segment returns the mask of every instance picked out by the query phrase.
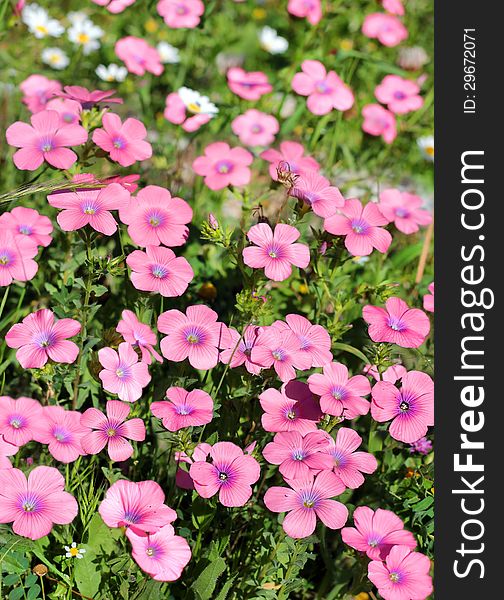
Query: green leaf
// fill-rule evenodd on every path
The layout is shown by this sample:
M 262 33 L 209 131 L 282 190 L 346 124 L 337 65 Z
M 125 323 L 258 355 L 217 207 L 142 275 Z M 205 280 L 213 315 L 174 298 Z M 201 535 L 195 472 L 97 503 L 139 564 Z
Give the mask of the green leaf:
M 356 356 L 366 364 L 370 361 L 361 351 L 354 347 L 350 345 L 344 343 L 338 342 L 332 343 L 332 348 L 338 350 L 344 351 L 352 354 Z
M 226 569 L 226 563 L 222 558 L 218 558 L 209 564 L 201 573 L 191 587 L 197 600 L 209 600 L 211 599 L 218 579 Z
M 219 593 L 216 597 L 215 600 L 226 600 L 228 594 L 232 587 L 235 580 L 236 576 L 234 576 L 226 582 Z
M 27 595 L 27 600 L 37 600 L 41 591 L 41 587 L 37 584 L 36 584 L 29 588 Z
M 96 557 L 93 548 L 85 544 L 78 546 L 85 548 L 86 552 L 82 559 L 75 559 L 74 578 L 79 592 L 85 596 L 92 597 L 97 593 L 100 588 L 101 578 L 101 574 L 97 567 L 99 566 L 93 561 Z
M 24 595 L 24 591 L 23 587 L 17 587 L 10 591 L 9 596 L 8 595 L 9 600 L 20 600 Z

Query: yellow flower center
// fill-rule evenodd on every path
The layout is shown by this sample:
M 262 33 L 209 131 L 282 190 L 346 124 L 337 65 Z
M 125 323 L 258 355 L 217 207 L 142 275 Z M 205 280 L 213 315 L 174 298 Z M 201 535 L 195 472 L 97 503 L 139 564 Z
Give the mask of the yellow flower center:
M 43 25 L 38 25 L 34 28 L 39 32 L 45 34 L 49 33 L 48 32 L 48 28 Z
M 430 156 L 434 156 L 434 147 L 430 146 L 426 146 L 425 149 L 426 154 Z
M 76 547 L 71 547 L 69 551 L 72 557 L 76 557 L 78 554 L 79 553 L 79 549 Z
M 189 110 L 194 113 L 199 113 L 201 112 L 201 108 L 197 103 L 193 102 L 187 105 L 188 110 Z
M 78 42 L 82 44 L 85 44 L 89 42 L 90 40 L 90 39 L 89 35 L 85 33 L 82 33 L 78 35 Z

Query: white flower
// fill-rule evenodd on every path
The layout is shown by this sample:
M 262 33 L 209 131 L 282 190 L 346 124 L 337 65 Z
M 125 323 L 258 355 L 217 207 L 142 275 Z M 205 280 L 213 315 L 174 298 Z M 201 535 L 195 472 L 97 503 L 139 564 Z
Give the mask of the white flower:
M 41 56 L 43 62 L 53 68 L 59 70 L 65 69 L 68 66 L 70 61 L 68 57 L 60 48 L 53 47 L 43 49 Z
M 434 162 L 434 137 L 431 135 L 422 137 L 417 140 L 417 143 L 424 157 L 429 161 Z
M 104 35 L 104 31 L 87 18 L 86 20 L 74 22 L 68 32 L 67 31 L 69 40 L 78 45 L 82 45 L 84 54 L 87 55 L 94 50 L 97 50 L 100 46 L 99 39 Z
M 197 114 L 205 114 L 211 116 L 213 116 L 219 112 L 217 107 L 210 101 L 208 97 L 202 95 L 198 92 L 182 86 L 177 92 L 182 101 L 190 112 Z
M 287 40 L 277 34 L 276 30 L 270 27 L 266 26 L 259 32 L 259 38 L 262 48 L 271 54 L 281 54 L 285 52 L 288 48 L 289 44 Z
M 124 81 L 127 75 L 128 71 L 124 66 L 120 66 L 114 63 L 112 63 L 107 66 L 101 64 L 97 67 L 95 71 L 99 78 L 104 81 L 111 82 L 120 82 Z
M 64 32 L 64 27 L 55 19 L 51 19 L 45 9 L 36 4 L 29 4 L 24 7 L 22 11 L 22 20 L 27 26 L 30 32 L 34 34 L 36 38 L 40 39 L 47 36 L 58 37 Z
M 87 551 L 83 548 L 79 548 L 75 542 L 72 542 L 70 546 L 65 546 L 64 548 L 66 552 L 66 557 L 68 558 L 72 558 L 83 559 L 83 554 Z
M 167 64 L 176 64 L 180 62 L 179 50 L 170 44 L 166 42 L 161 42 L 157 45 L 157 49 L 160 56 L 161 62 Z

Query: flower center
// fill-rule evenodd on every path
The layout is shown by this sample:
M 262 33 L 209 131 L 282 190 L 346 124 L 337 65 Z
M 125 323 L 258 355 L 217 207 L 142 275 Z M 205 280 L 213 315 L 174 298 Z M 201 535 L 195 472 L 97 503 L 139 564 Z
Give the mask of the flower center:
M 114 148 L 119 149 L 124 149 L 126 145 L 126 141 L 121 137 L 118 136 L 113 139 L 113 144 Z
M 193 113 L 199 114 L 202 110 L 201 106 L 196 102 L 191 102 L 187 105 L 187 109 Z
M 404 412 L 408 411 L 410 407 L 409 403 L 402 401 L 399 408 L 400 408 L 400 410 Z
M 160 279 L 162 279 L 166 278 L 169 272 L 168 271 L 163 265 L 156 264 L 152 264 L 154 265 L 151 265 L 151 272 L 154 277 Z
M 79 553 L 79 549 L 77 547 L 74 547 L 70 548 L 69 552 L 72 557 L 76 557 Z
M 91 202 L 87 202 L 82 205 L 82 208 L 83 214 L 89 215 L 93 215 L 97 213 L 98 209 L 97 205 Z
M 286 354 L 284 350 L 279 348 L 279 349 L 274 350 L 272 353 L 273 358 L 278 361 L 284 361 L 286 357 Z
M 156 228 L 164 224 L 165 219 L 164 215 L 163 215 L 158 212 L 151 212 L 146 215 L 147 217 L 147 221 L 150 226 L 154 228 Z
M 228 480 L 228 474 L 224 472 L 219 472 L 219 478 L 221 481 L 225 481 Z
M 331 394 L 336 400 L 340 400 L 344 399 L 346 395 L 346 389 L 340 386 L 334 386 L 331 390 Z
M 297 414 L 293 407 L 291 407 L 286 410 L 285 415 L 287 419 L 291 420 L 291 421 L 296 419 L 297 418 Z
M 395 572 L 391 572 L 389 576 L 390 580 L 394 583 L 398 583 L 400 579 L 400 577 L 399 573 Z
M 405 208 L 399 207 L 394 210 L 396 216 L 402 218 L 407 218 L 409 215 L 409 211 Z
M 251 128 L 252 133 L 258 134 L 259 133 L 263 132 L 263 127 L 259 124 L 253 124 Z
M 200 328 L 194 326 L 185 330 L 184 337 L 185 341 L 192 345 L 200 344 L 204 342 L 205 336 L 203 332 Z
M 226 174 L 230 173 L 233 169 L 233 164 L 229 161 L 225 160 L 221 160 L 216 163 L 215 167 L 216 171 L 220 174 Z
M 43 152 L 48 152 L 52 150 L 53 148 L 53 142 L 50 140 L 46 140 L 48 139 L 44 140 L 40 143 L 40 150 Z
M 90 41 L 90 37 L 88 34 L 84 33 L 80 33 L 77 38 L 79 43 L 84 44 L 88 43 Z
M 116 436 L 117 432 L 115 428 L 109 427 L 106 432 L 107 436 L 111 438 Z
M 130 374 L 128 367 L 120 364 L 116 370 L 116 376 L 120 379 L 124 379 L 128 378 Z
M 26 225 L 19 225 L 18 228 L 18 232 L 25 235 L 31 235 L 32 233 L 32 229 L 30 226 Z
M 64 122 L 71 124 L 75 122 L 76 120 L 76 115 L 72 113 L 64 113 L 61 115 Z
M 25 512 L 32 512 L 34 511 L 36 507 L 36 503 L 32 500 L 28 501 L 28 500 L 23 503 L 22 507 Z
M 0 251 L 0 265 L 3 266 L 8 266 L 13 262 L 13 258 L 10 252 L 6 250 L 2 251 Z
M 306 455 L 304 451 L 300 449 L 293 451 L 292 456 L 293 460 L 299 461 L 303 461 L 306 457 Z
M 50 332 L 42 332 L 34 341 L 40 348 L 45 349 L 50 347 L 54 345 L 55 341 L 55 335 Z
M 189 415 L 193 412 L 193 408 L 191 406 L 185 405 L 178 405 L 180 406 L 176 406 L 175 411 L 177 414 L 184 416 Z
M 141 521 L 142 517 L 141 513 L 136 512 L 132 510 L 130 511 L 126 511 L 124 515 L 124 521 L 128 523 L 129 524 L 135 524 Z
M 316 91 L 321 94 L 327 94 L 331 92 L 331 89 L 324 80 L 323 80 L 316 83 L 315 86 Z
M 55 427 L 53 430 L 53 435 L 55 439 L 59 442 L 64 442 L 62 443 L 69 441 L 70 436 L 68 431 L 67 430 L 62 428 L 63 427 Z
M 360 218 L 358 219 L 353 219 L 351 222 L 351 227 L 355 234 L 366 234 L 368 230 L 369 227 L 367 222 Z
M 146 550 L 146 552 L 147 556 L 152 557 L 155 553 L 155 551 L 153 547 L 148 547 Z
M 176 12 L 177 14 L 182 16 L 188 14 L 189 10 L 188 7 L 183 4 L 178 4 L 176 8 Z
M 25 424 L 25 420 L 23 416 L 19 415 L 13 415 L 9 418 L 8 422 L 11 427 L 15 429 L 21 429 Z
M 396 91 L 394 94 L 394 98 L 398 100 L 402 100 L 406 98 L 406 94 L 404 92 L 400 91 Z
M 388 325 L 392 330 L 400 332 L 404 331 L 407 327 L 406 326 L 401 320 L 400 318 L 391 316 L 387 321 Z

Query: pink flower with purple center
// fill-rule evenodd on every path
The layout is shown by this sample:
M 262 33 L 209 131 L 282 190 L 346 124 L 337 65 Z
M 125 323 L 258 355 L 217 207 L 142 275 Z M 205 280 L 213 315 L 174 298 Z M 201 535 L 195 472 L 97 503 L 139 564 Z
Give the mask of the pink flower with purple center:
M 69 169 L 77 160 L 77 155 L 66 146 L 78 146 L 85 143 L 88 138 L 88 131 L 79 125 L 61 125 L 59 113 L 53 110 L 44 110 L 31 115 L 31 125 L 18 121 L 8 127 L 6 134 L 7 141 L 9 145 L 19 148 L 13 155 L 13 161 L 16 167 L 21 170 L 36 170 L 45 161 L 52 166 L 58 169 Z
M 73 342 L 67 340 L 67 338 L 76 336 L 81 330 L 81 326 L 79 322 L 73 319 L 66 318 L 55 321 L 53 312 L 48 309 L 41 309 L 24 318 L 22 322 L 12 326 L 7 333 L 5 339 L 6 343 L 9 347 L 18 349 L 15 356 L 23 368 L 42 368 L 49 359 L 57 363 L 73 363 L 76 359 L 80 348 Z
M 391 234 L 381 227 L 388 224 L 388 220 L 384 217 L 375 203 L 369 202 L 364 206 L 358 199 L 347 199 L 343 208 L 339 209 L 339 213 L 325 219 L 324 224 L 324 229 L 334 235 L 345 236 L 345 247 L 353 256 L 367 256 L 375 249 L 384 254 L 388 249 L 392 240 Z
M 110 527 L 126 527 L 138 535 L 160 531 L 163 526 L 176 520 L 178 514 L 165 504 L 165 495 L 159 484 L 151 480 L 136 482 L 124 480 L 118 480 L 108 489 L 103 500 L 99 506 L 98 511 L 106 525 Z
M 289 432 L 280 432 L 275 435 L 274 440 L 266 445 L 263 451 L 264 458 L 271 464 L 279 465 L 279 470 L 286 480 L 299 479 L 310 475 L 310 473 L 331 469 L 333 465 L 332 457 L 325 452 L 328 442 L 325 432 L 319 431 L 312 432 L 302 436 L 297 430 Z
M 323 374 L 315 373 L 308 378 L 308 384 L 311 391 L 320 397 L 321 410 L 327 414 L 348 419 L 352 419 L 360 415 L 369 413 L 370 403 L 362 397 L 371 393 L 371 387 L 368 379 L 362 375 L 356 375 L 350 378 L 346 366 L 336 361 L 323 366 Z
M 94 130 L 92 138 L 94 143 L 110 154 L 110 159 L 117 162 L 124 167 L 130 166 L 137 161 L 142 161 L 152 156 L 152 147 L 150 143 L 145 140 L 147 133 L 144 125 L 139 120 L 132 118 L 127 118 L 123 123 L 118 115 L 109 112 L 103 115 L 102 122 L 103 128 L 99 128 Z
M 205 147 L 204 156 L 200 156 L 195 159 L 192 166 L 196 174 L 204 177 L 205 185 L 213 190 L 223 189 L 229 185 L 238 186 L 246 185 L 250 182 L 251 174 L 249 167 L 253 161 L 253 155 L 242 147 L 235 147 L 231 148 L 227 143 L 221 142 L 215 142 Z
M 363 131 L 373 136 L 382 136 L 383 140 L 388 144 L 393 142 L 397 135 L 397 127 L 395 115 L 391 112 L 378 104 L 369 104 L 363 107 L 362 112 L 364 119 L 362 126 Z
M 301 18 L 306 18 L 311 25 L 316 25 L 322 18 L 322 7 L 321 0 L 289 0 L 287 8 L 288 12 L 292 15 Z
M 332 457 L 332 467 L 334 472 L 342 481 L 347 488 L 354 489 L 359 487 L 364 483 L 365 479 L 362 473 L 370 474 L 377 470 L 377 462 L 375 457 L 369 453 L 355 450 L 362 444 L 362 439 L 357 432 L 349 428 L 341 427 L 337 431 L 336 440 L 328 436 L 329 445 L 327 446 L 325 451 Z
M 161 341 L 161 352 L 169 361 L 180 362 L 188 358 L 190 365 L 197 369 L 210 369 L 216 366 L 219 361 L 219 349 L 228 347 L 229 339 L 229 334 L 225 324 L 217 321 L 218 317 L 217 313 L 205 305 L 195 305 L 187 307 L 185 314 L 175 309 L 169 310 L 161 314 L 158 319 L 158 331 L 168 334 Z
M 290 195 L 300 200 L 311 207 L 315 214 L 323 218 L 327 218 L 336 214 L 337 210 L 345 205 L 345 200 L 339 189 L 335 186 L 331 186 L 329 181 L 324 177 L 315 172 L 308 172 L 303 174 L 295 181 L 294 185 L 290 191 Z
M 116 331 L 122 335 L 123 339 L 134 347 L 140 349 L 142 356 L 142 361 L 148 365 L 152 363 L 152 357 L 160 363 L 164 362 L 162 356 L 156 351 L 154 347 L 157 343 L 157 337 L 153 330 L 147 325 L 141 322 L 133 312 L 129 310 L 123 310 Z
M 117 223 L 110 211 L 124 209 L 130 201 L 130 193 L 118 183 L 112 183 L 101 189 L 93 189 L 62 192 L 58 191 L 48 196 L 48 202 L 52 206 L 63 210 L 57 215 L 57 222 L 64 231 L 75 231 L 88 225 L 94 230 L 109 236 L 114 234 L 117 230 Z
M 424 226 L 429 225 L 432 221 L 432 216 L 430 211 L 421 208 L 423 201 L 419 196 L 406 192 L 391 188 L 384 190 L 380 193 L 378 207 L 380 211 L 387 220 L 394 223 L 398 230 L 406 234 L 411 234 L 417 232 L 420 226 Z
M 141 76 L 148 72 L 158 76 L 163 72 L 164 68 L 158 50 L 147 43 L 144 39 L 132 36 L 128 36 L 117 41 L 115 45 L 115 52 L 118 58 L 122 60 L 129 72 Z
M 157 5 L 157 10 L 160 15 L 168 26 L 174 28 L 196 28 L 205 9 L 203 2 L 200 0 L 160 0 Z
M 264 499 L 266 507 L 273 512 L 287 512 L 282 524 L 285 533 L 293 538 L 306 538 L 315 531 L 317 517 L 330 529 L 338 529 L 344 526 L 348 517 L 348 510 L 341 502 L 331 499 L 345 491 L 345 486 L 337 476 L 331 471 L 325 470 L 315 477 L 311 474 L 302 478 L 288 481 L 290 488 L 282 487 L 272 487 L 267 490 Z
M 114 96 L 116 90 L 109 90 L 105 91 L 99 90 L 95 90 L 91 91 L 84 87 L 80 86 L 65 86 L 62 91 L 55 93 L 55 95 L 65 99 L 71 100 L 79 103 L 84 110 L 89 110 L 95 106 L 102 103 L 111 104 L 123 104 L 123 99 Z
M 47 406 L 43 408 L 42 417 L 40 420 L 40 427 L 36 434 L 36 440 L 43 444 L 47 444 L 49 452 L 55 459 L 63 463 L 69 463 L 75 461 L 78 457 L 87 454 L 82 446 L 82 438 L 87 433 L 87 429 L 81 424 L 81 413 L 77 411 L 67 410 L 60 406 Z
M 434 385 L 432 379 L 425 373 L 417 371 L 410 371 L 402 379 L 402 386 L 399 390 L 393 383 L 381 381 L 376 383 L 372 390 L 371 416 L 378 422 L 386 422 L 392 420 L 388 433 L 395 439 L 405 443 L 413 443 L 426 435 L 428 427 L 434 425 Z
M 46 106 L 47 110 L 55 110 L 60 116 L 61 124 L 62 126 L 67 125 L 79 124 L 81 117 L 82 107 L 80 103 L 76 101 L 60 97 L 58 98 L 54 98 L 48 102 Z
M 186 242 L 189 232 L 187 224 L 191 222 L 193 214 L 191 207 L 182 199 L 171 195 L 170 191 L 159 186 L 149 185 L 138 192 L 137 196 L 131 198 L 129 205 L 121 209 L 119 214 L 122 222 L 128 225 L 128 233 L 134 242 L 140 246 L 155 246 L 164 245 L 170 247 L 181 246 Z
M 385 600 L 426 600 L 433 592 L 432 579 L 429 574 L 431 563 L 428 557 L 418 552 L 412 552 L 408 546 L 396 545 L 391 550 L 384 562 L 374 560 L 368 564 L 368 578 L 377 587 L 380 594 Z
M 49 79 L 42 75 L 35 74 L 30 76 L 21 83 L 19 87 L 23 95 L 22 101 L 31 113 L 36 113 L 45 110 L 47 104 L 54 96 L 58 92 L 62 89 L 61 82 Z
M 266 146 L 274 142 L 275 136 L 279 131 L 279 123 L 275 117 L 266 113 L 253 109 L 249 109 L 244 114 L 240 115 L 233 120 L 231 124 L 231 128 L 243 144 L 253 147 L 258 146 Z
M 184 428 L 208 424 L 212 421 L 213 415 L 213 401 L 209 394 L 202 390 L 196 389 L 189 392 L 180 387 L 172 387 L 166 390 L 166 396 L 167 400 L 163 401 L 153 402 L 150 407 L 152 414 L 161 419 L 165 428 L 173 432 Z
M 391 297 L 386 301 L 385 308 L 369 305 L 363 307 L 363 318 L 369 325 L 368 334 L 374 342 L 384 342 L 393 343 L 405 348 L 417 348 L 423 344 L 430 331 L 430 322 L 428 317 L 422 310 L 411 308 L 401 299 L 397 297 Z
M 408 31 L 398 18 L 394 15 L 381 13 L 373 13 L 366 16 L 362 27 L 362 33 L 366 36 L 373 39 L 378 39 L 379 42 L 388 47 L 395 47 L 408 37 Z
M 321 325 L 313 324 L 303 316 L 294 314 L 290 314 L 286 316 L 286 322 L 280 321 L 274 321 L 273 326 L 280 330 L 290 329 L 299 339 L 301 351 L 308 353 L 311 357 L 312 361 L 311 367 L 321 367 L 332 361 L 331 344 L 331 339 L 327 331 Z
M 7 286 L 11 284 L 13 280 L 22 281 L 29 281 L 34 277 L 38 270 L 38 266 L 34 259 L 38 252 L 38 247 L 34 240 L 27 236 L 16 236 L 10 231 L 0 229 L 0 286 Z
M 211 463 L 204 461 L 193 462 L 190 468 L 190 475 L 193 480 L 196 491 L 204 498 L 210 498 L 218 493 L 220 503 L 228 507 L 244 506 L 252 494 L 252 485 L 259 479 L 260 473 L 259 463 L 252 456 L 245 454 L 241 448 L 230 442 L 218 442 L 212 446 L 209 452 Z
M 416 547 L 416 542 L 412 533 L 404 529 L 404 523 L 396 514 L 388 510 L 378 509 L 374 511 L 366 506 L 360 506 L 355 509 L 353 516 L 355 527 L 344 527 L 341 532 L 343 542 L 360 552 L 365 552 L 371 560 L 384 560 L 395 545 L 403 545 L 412 550 Z
M 271 388 L 267 389 L 259 395 L 259 400 L 264 413 L 261 418 L 261 422 L 264 429 L 269 432 L 298 431 L 303 435 L 317 430 L 317 424 L 322 416 L 318 400 L 311 392 L 307 384 L 299 381 L 291 381 L 278 390 Z
M 281 167 L 296 175 L 301 175 L 306 174 L 311 171 L 320 171 L 320 166 L 316 160 L 310 156 L 304 156 L 305 148 L 300 144 L 293 141 L 284 141 L 280 143 L 280 149 L 267 149 L 260 154 L 260 157 L 270 163 L 269 172 L 272 179 L 276 181 L 278 178 L 277 170 Z
M 310 252 L 308 246 L 296 242 L 300 236 L 300 232 L 295 227 L 280 223 L 276 225 L 274 230 L 266 223 L 259 223 L 250 228 L 247 234 L 248 239 L 256 245 L 243 248 L 243 260 L 246 265 L 252 268 L 264 268 L 265 276 L 274 281 L 283 281 L 292 275 L 292 265 L 303 269 L 307 267 L 310 261 Z
M 232 67 L 227 72 L 227 80 L 229 88 L 233 93 L 246 100 L 257 100 L 262 96 L 271 92 L 273 89 L 266 74 L 260 71 L 252 72 L 248 72 L 239 67 Z
M 232 369 L 244 365 L 248 372 L 257 375 L 261 371 L 262 366 L 255 363 L 251 360 L 251 354 L 257 340 L 261 327 L 249 325 L 244 330 L 242 336 L 233 328 L 228 328 L 229 338 L 229 347 L 223 350 L 220 354 L 220 360 L 225 364 L 229 364 Z
M 12 523 L 13 532 L 19 535 L 34 540 L 41 538 L 49 534 L 54 524 L 65 525 L 71 523 L 78 513 L 78 506 L 74 497 L 64 490 L 65 482 L 64 478 L 55 467 L 38 466 L 31 471 L 28 477 L 18 468 L 0 470 L 0 523 Z
M 315 115 L 326 115 L 334 109 L 342 111 L 350 110 L 354 103 L 354 96 L 351 90 L 339 77 L 334 71 L 327 72 L 324 66 L 321 62 L 314 60 L 304 60 L 301 65 L 302 73 L 296 73 L 292 81 L 292 87 L 295 92 L 303 96 L 308 96 L 307 105 L 308 109 Z
M 375 96 L 380 103 L 386 104 L 389 110 L 396 114 L 405 114 L 417 110 L 423 106 L 424 102 L 423 98 L 419 95 L 420 87 L 415 81 L 408 80 L 396 75 L 387 75 L 375 89 Z
M 139 361 L 137 354 L 128 342 L 122 342 L 119 346 L 117 352 L 111 348 L 103 348 L 98 351 L 98 356 L 100 364 L 104 367 L 99 374 L 104 389 L 113 394 L 117 394 L 118 398 L 127 402 L 133 402 L 137 400 L 141 397 L 143 388 L 148 385 L 151 379 L 147 364 Z
M 17 399 L 13 399 L 7 396 L 0 396 L 0 434 L 6 442 L 19 447 L 36 438 L 42 418 L 42 407 L 38 401 L 27 397 L 21 397 Z
M 134 450 L 129 440 L 144 442 L 146 432 L 144 422 L 139 418 L 127 419 L 131 409 L 127 404 L 116 400 L 108 400 L 106 407 L 106 415 L 96 408 L 89 408 L 82 414 L 81 425 L 85 427 L 85 434 L 81 440 L 82 446 L 86 453 L 92 455 L 99 454 L 106 446 L 110 461 L 125 461 L 133 455 Z
M 11 232 L 15 239 L 23 236 L 28 236 L 37 245 L 45 247 L 51 243 L 53 227 L 51 220 L 34 209 L 22 207 L 15 207 L 9 212 L 5 212 L 0 215 L 0 230 L 6 230 Z

